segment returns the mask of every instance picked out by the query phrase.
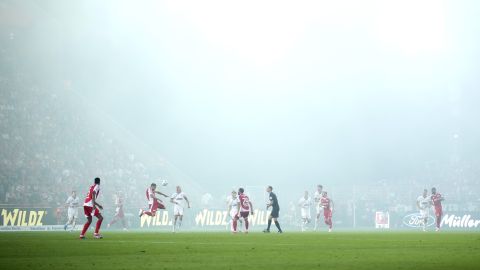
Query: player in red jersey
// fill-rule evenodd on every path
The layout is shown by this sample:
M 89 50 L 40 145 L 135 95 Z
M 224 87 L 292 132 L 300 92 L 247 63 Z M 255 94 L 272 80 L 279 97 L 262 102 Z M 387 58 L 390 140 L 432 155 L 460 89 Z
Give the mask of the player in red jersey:
M 436 189 L 434 186 L 431 190 L 432 195 L 431 196 L 431 200 L 435 210 L 436 224 L 436 231 L 439 231 L 442 218 L 443 211 L 442 210 L 442 203 L 441 203 L 444 199 L 440 193 L 437 193 Z
M 154 183 L 152 183 L 150 187 L 146 189 L 146 196 L 148 201 L 149 209 L 150 210 L 146 211 L 140 208 L 139 215 L 140 218 L 143 214 L 154 217 L 156 215 L 156 211 L 159 209 L 165 209 L 165 206 L 163 205 L 161 200 L 156 197 L 156 194 L 163 195 L 164 197 L 168 197 L 168 196 L 158 191 L 156 191 L 156 186 L 158 186 Z
M 98 197 L 100 190 L 100 178 L 94 178 L 94 185 L 90 186 L 89 191 L 84 202 L 84 211 L 86 218 L 87 216 L 87 221 L 84 226 L 80 235 L 80 239 L 85 239 L 85 234 L 89 227 L 92 221 L 92 216 L 97 217 L 97 221 L 94 234 L 94 239 L 99 239 L 104 238 L 99 233 L 100 228 L 104 217 L 100 214 L 99 210 L 104 209 L 96 200 Z
M 123 228 L 123 230 L 127 231 L 125 217 L 123 208 L 124 200 L 123 195 L 119 192 L 117 192 L 115 199 L 115 204 L 116 208 L 114 217 L 112 221 L 106 226 L 109 228 L 110 228 L 110 226 L 114 224 L 120 220 L 122 224 Z
M 245 223 L 245 233 L 248 233 L 249 225 L 249 223 L 248 218 L 249 214 L 253 215 L 253 206 L 251 202 L 250 201 L 248 196 L 244 194 L 244 190 L 243 188 L 239 188 L 238 192 L 239 196 L 239 204 L 237 204 L 237 214 L 234 219 L 233 222 L 233 232 L 236 233 L 237 229 L 237 223 L 240 218 L 240 217 L 244 219 Z
M 329 197 L 328 199 L 327 192 L 325 191 L 322 192 L 322 197 L 320 200 L 320 204 L 323 209 L 324 213 L 325 225 L 326 223 L 329 227 L 328 233 L 332 231 L 332 218 L 333 206 L 333 202 Z

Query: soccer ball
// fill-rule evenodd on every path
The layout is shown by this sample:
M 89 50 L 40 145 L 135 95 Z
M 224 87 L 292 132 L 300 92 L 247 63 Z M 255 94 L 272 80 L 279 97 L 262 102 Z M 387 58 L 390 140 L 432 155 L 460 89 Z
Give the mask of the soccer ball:
M 167 186 L 168 184 L 168 182 L 165 178 L 163 181 L 162 179 L 161 185 L 163 186 Z

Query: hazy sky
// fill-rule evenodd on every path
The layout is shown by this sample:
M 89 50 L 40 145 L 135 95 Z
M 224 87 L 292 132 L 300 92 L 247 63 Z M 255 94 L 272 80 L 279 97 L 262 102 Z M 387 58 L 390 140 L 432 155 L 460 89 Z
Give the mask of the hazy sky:
M 51 1 L 37 3 L 41 14 L 29 36 L 36 46 L 44 49 L 38 65 L 57 65 L 76 90 L 199 183 L 205 184 L 223 180 L 235 183 L 285 183 L 299 180 L 309 184 L 392 179 L 421 175 L 430 163 L 448 164 L 454 154 L 465 160 L 476 160 L 479 151 L 480 51 L 480 1 L 412 1 L 88 1 L 77 2 Z

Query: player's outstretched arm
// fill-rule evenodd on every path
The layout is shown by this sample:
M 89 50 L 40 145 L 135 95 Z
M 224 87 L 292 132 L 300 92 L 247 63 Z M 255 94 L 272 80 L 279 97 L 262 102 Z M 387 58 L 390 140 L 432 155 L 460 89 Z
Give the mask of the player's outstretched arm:
M 253 209 L 253 205 L 249 200 L 250 210 L 250 214 L 253 215 L 254 214 Z
M 170 201 L 171 203 L 178 204 L 178 203 L 174 201 L 174 198 L 171 198 Z
M 169 197 L 167 195 L 161 192 L 157 191 L 154 192 L 165 197 Z
M 185 200 L 187 203 L 188 208 L 190 208 L 190 203 L 187 197 L 185 196 L 184 195 Z

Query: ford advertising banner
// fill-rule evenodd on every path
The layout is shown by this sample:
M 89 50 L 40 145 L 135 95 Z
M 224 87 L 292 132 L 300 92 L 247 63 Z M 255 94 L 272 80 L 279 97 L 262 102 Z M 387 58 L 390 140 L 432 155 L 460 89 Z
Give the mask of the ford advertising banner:
M 422 224 L 423 221 L 420 214 L 418 213 L 411 213 L 413 214 L 408 214 L 404 216 L 402 222 L 405 226 L 413 228 L 422 228 L 423 225 Z M 431 215 L 429 215 L 427 223 L 427 227 L 433 226 L 435 222 L 435 217 Z

